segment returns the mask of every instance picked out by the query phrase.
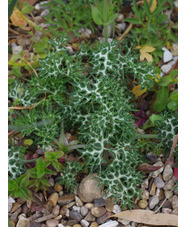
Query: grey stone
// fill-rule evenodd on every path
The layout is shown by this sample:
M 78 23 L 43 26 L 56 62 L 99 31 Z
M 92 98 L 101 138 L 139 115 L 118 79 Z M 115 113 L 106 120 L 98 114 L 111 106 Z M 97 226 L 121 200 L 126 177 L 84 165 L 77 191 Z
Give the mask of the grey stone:
M 141 186 L 142 188 L 147 189 L 148 189 L 149 182 L 147 177 L 143 182 Z
M 118 222 L 122 223 L 124 225 L 128 225 L 131 221 L 119 218 L 118 217 Z
M 164 188 L 162 188 L 166 191 L 167 190 L 172 190 L 175 184 L 173 180 L 171 179 L 166 182 L 165 183 Z
M 120 13 L 119 12 L 117 19 L 116 17 L 116 22 L 122 22 L 124 18 L 124 15 Z
M 99 207 L 105 206 L 105 199 L 101 198 L 99 199 L 95 199 L 94 202 L 94 206 Z
M 171 179 L 173 175 L 173 171 L 172 167 L 168 164 L 169 165 L 166 165 L 164 170 L 163 173 L 163 180 L 166 181 L 170 180 Z
M 163 188 L 165 184 L 163 180 L 159 177 L 156 177 L 154 181 L 155 184 L 157 188 Z
M 149 198 L 149 209 L 153 209 L 159 202 L 159 199 L 157 195 L 153 195 L 155 196 Z
M 170 214 L 172 211 L 172 209 L 168 208 L 162 208 L 162 213 Z
M 81 210 L 81 208 L 77 206 L 73 206 L 72 209 L 73 210 L 78 212 L 79 214 Z
M 30 220 L 28 217 L 27 219 L 25 214 L 20 214 L 22 215 L 19 215 L 18 219 L 19 219 L 17 224 L 16 227 L 26 227 L 27 223 L 28 224 Z
M 155 171 L 154 171 L 148 175 L 154 178 L 156 178 L 159 174 L 159 173 L 163 172 L 164 167 L 161 167 L 161 168 Z M 161 161 L 159 161 L 154 164 L 152 165 L 155 166 L 162 166 L 163 164 L 163 162 Z
M 171 202 L 173 210 L 174 209 L 178 207 L 178 197 L 179 196 L 175 195 L 169 200 Z
M 171 191 L 164 191 L 165 196 L 168 200 L 169 199 L 173 196 L 173 192 Z
M 21 213 L 22 209 L 21 207 L 19 208 L 11 215 L 10 220 L 11 220 L 15 223 L 17 220 L 18 215 Z
M 90 211 L 86 216 L 85 219 L 86 221 L 91 222 L 95 221 L 95 216 L 92 215 Z
M 89 210 L 84 206 L 83 206 L 79 209 L 82 209 L 80 211 L 82 216 L 86 216 Z
M 103 215 L 102 216 L 97 218 L 97 223 L 100 225 L 106 222 L 106 220 L 103 220 L 108 216 L 105 214 Z
M 70 218 L 75 220 L 79 222 L 83 219 L 82 215 L 76 211 L 75 210 L 71 210 L 73 211 L 70 211 L 69 216 Z

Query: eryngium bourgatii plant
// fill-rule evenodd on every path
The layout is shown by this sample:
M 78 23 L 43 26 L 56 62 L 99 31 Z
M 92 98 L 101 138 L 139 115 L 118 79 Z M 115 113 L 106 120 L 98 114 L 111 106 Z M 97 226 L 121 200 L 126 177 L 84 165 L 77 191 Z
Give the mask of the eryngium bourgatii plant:
M 48 100 L 47 104 L 52 106 L 57 117 L 57 120 L 62 119 L 65 125 L 78 129 L 79 133 L 79 140 L 85 144 L 85 149 L 78 149 L 81 154 L 86 160 L 86 164 L 91 172 L 98 171 L 100 183 L 106 185 L 106 193 L 116 199 L 121 201 L 121 206 L 131 208 L 134 197 L 139 196 L 140 192 L 137 186 L 141 183 L 142 175 L 136 169 L 143 161 L 142 156 L 137 152 L 134 140 L 135 132 L 133 117 L 131 113 L 133 107 L 130 101 L 131 97 L 130 92 L 127 86 L 129 82 L 127 78 L 129 76 L 139 84 L 141 84 L 141 89 L 145 88 L 149 89 L 154 83 L 152 78 L 156 75 L 153 67 L 143 62 L 138 62 L 139 56 L 133 49 L 133 45 L 129 42 L 119 43 L 115 41 L 108 43 L 101 44 L 100 48 L 96 50 L 81 51 L 71 54 L 66 47 L 67 43 L 67 39 L 63 37 L 59 40 L 51 40 L 53 51 L 49 52 L 47 57 L 41 60 L 41 66 L 38 77 L 34 76 L 29 80 L 27 80 L 27 85 L 32 90 L 31 95 L 38 99 L 44 91 Z M 34 112 L 40 111 L 40 104 L 33 109 L 21 113 L 25 118 L 25 124 L 28 117 Z M 51 143 L 55 135 L 52 129 L 52 124 L 47 124 L 47 140 L 48 142 L 51 134 Z M 37 135 L 41 135 L 38 132 L 39 128 L 37 128 Z M 33 134 L 35 129 L 33 126 L 32 132 Z M 19 98 L 21 102 L 20 96 L 15 96 Z M 28 124 L 32 125 L 32 121 Z

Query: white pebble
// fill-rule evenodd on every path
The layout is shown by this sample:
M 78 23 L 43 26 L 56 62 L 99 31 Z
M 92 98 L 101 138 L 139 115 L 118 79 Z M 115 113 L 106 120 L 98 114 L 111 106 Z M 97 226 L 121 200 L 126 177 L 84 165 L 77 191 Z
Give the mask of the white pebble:
M 13 54 L 18 54 L 23 50 L 21 46 L 16 46 L 12 47 L 12 54 L 15 55 Z
M 36 4 L 34 8 L 36 9 L 34 10 L 40 10 L 40 4 Z
M 83 227 L 87 227 L 91 224 L 84 219 L 82 220 L 80 221 L 82 222 L 80 222 Z
M 86 29 L 86 30 L 89 34 L 90 36 L 92 33 L 92 31 L 90 29 Z
M 167 73 L 169 72 L 172 67 L 173 66 L 167 64 L 162 66 L 161 67 L 162 72 L 166 74 Z
M 117 22 L 121 22 L 124 18 L 124 15 L 123 14 L 119 14 L 117 18 L 116 19 Z
M 60 223 L 59 225 L 58 223 L 58 227 L 66 227 L 64 225 Z
M 173 58 L 173 56 L 171 52 L 164 47 L 161 49 L 164 51 L 163 58 L 164 63 L 171 61 Z
M 68 217 L 69 217 L 70 211 L 69 209 L 66 209 L 66 214 L 64 214 Z
M 100 227 L 117 227 L 119 223 L 116 221 L 111 221 L 113 220 L 109 221 L 101 225 L 98 226 Z
M 78 212 L 79 214 L 81 210 L 81 207 L 73 206 L 72 209 Z
M 80 32 L 80 34 L 86 30 L 84 28 L 80 28 L 78 31 L 79 34 Z
M 113 213 L 116 214 L 120 212 L 121 212 L 120 206 L 116 204 L 115 204 L 113 208 Z
M 118 23 L 117 26 L 122 30 L 120 31 L 124 31 L 126 28 L 126 23 Z
M 45 9 L 40 15 L 41 17 L 46 16 L 51 12 L 47 9 Z

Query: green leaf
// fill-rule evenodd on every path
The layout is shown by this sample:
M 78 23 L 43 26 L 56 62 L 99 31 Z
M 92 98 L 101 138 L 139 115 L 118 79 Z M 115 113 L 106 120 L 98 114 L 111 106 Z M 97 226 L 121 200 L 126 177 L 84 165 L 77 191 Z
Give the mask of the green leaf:
M 126 19 L 125 20 L 125 21 L 130 23 L 137 24 L 141 25 L 142 24 L 138 19 L 132 18 L 128 18 Z
M 56 170 L 59 171 L 62 169 L 62 164 L 56 161 L 57 162 L 52 162 L 53 165 Z
M 28 145 L 29 146 L 33 144 L 33 140 L 31 139 L 25 139 L 23 143 L 25 144 L 23 145 Z
M 101 13 L 98 8 L 91 4 L 91 9 L 92 17 L 94 21 L 97 25 L 103 25 L 103 19 Z
M 29 174 L 27 172 L 21 182 L 21 185 L 26 186 L 28 185 L 29 181 Z
M 30 5 L 27 1 L 24 1 L 23 4 L 21 11 L 23 14 L 26 13 L 31 13 L 34 9 L 34 7 Z
M 12 84 L 15 80 L 15 78 L 8 78 L 8 85 Z
M 175 101 L 178 101 L 178 91 L 176 91 L 178 90 L 174 91 L 170 94 L 170 98 Z
M 169 90 L 168 87 L 161 87 L 158 92 L 157 95 L 157 99 L 153 106 L 153 109 L 158 112 L 160 112 L 165 109 L 166 106 L 168 101 Z
M 172 110 L 174 111 L 178 109 L 178 102 L 174 100 L 172 100 L 168 103 L 167 107 Z
M 55 175 L 56 173 L 52 171 L 47 168 L 46 167 L 45 174 L 51 174 Z
M 117 18 L 118 14 L 113 14 L 112 16 L 108 18 L 107 22 L 106 22 L 102 25 L 106 25 L 105 26 L 110 24 L 111 23 Z
M 17 1 L 18 0 L 11 0 L 9 4 L 8 5 L 8 19 L 9 19 L 13 11 L 15 5 Z
M 162 77 L 159 81 L 159 85 L 162 86 L 167 86 L 173 83 L 173 80 L 171 76 L 166 76 Z

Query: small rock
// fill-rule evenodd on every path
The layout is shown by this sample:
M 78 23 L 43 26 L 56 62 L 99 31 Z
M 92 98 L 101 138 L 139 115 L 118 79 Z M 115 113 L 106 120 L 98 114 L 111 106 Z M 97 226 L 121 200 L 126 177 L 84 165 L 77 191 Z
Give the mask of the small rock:
M 163 167 L 159 169 L 155 171 L 154 171 L 148 175 L 150 176 L 154 178 L 155 178 L 162 172 L 163 172 L 164 167 Z M 163 164 L 163 162 L 161 161 L 159 161 L 154 164 L 152 165 L 155 166 L 162 166 Z
M 90 34 L 86 31 L 83 31 L 81 34 L 82 38 L 86 38 L 89 39 L 90 38 Z
M 48 220 L 54 218 L 54 215 L 52 214 L 48 214 L 50 215 L 46 215 L 39 218 L 34 221 L 36 222 L 43 222 Z
M 106 222 L 107 221 L 103 219 L 107 218 L 106 212 L 105 214 L 100 217 L 97 218 L 97 223 L 100 225 Z
M 9 195 L 8 202 L 8 212 L 10 212 L 10 210 L 11 210 L 13 205 L 15 202 L 15 200 L 11 197 Z
M 46 223 L 47 227 L 56 227 L 59 223 L 60 222 L 54 219 L 49 219 L 51 220 L 47 220 Z
M 172 209 L 172 207 L 171 203 L 167 200 L 166 201 L 162 200 L 159 202 L 160 207 L 161 206 L 163 202 L 163 207 L 166 208 Z
M 28 212 L 28 208 L 26 204 L 24 204 L 22 208 L 22 211 L 26 216 Z
M 96 207 L 100 207 L 105 206 L 105 199 L 101 198 L 99 199 L 95 199 L 94 202 L 94 206 Z
M 150 194 L 152 196 L 154 196 L 156 192 L 156 186 L 154 182 L 151 187 Z
M 172 53 L 164 47 L 161 49 L 164 51 L 163 55 L 163 59 L 164 63 L 171 61 L 173 57 Z
M 67 210 L 66 206 L 63 206 L 60 211 L 60 214 L 63 215 L 61 216 L 66 215 L 66 210 Z
M 92 33 L 92 31 L 91 30 L 87 28 L 86 30 L 89 34 L 90 36 Z
M 40 10 L 40 4 L 38 3 L 39 4 L 35 4 L 35 7 L 34 5 L 35 10 Z
M 66 205 L 67 208 L 72 208 L 70 207 L 74 206 L 75 202 L 72 202 Z
M 113 211 L 111 211 L 115 214 L 119 213 L 120 211 L 121 213 L 121 209 L 119 205 L 117 204 L 115 204 L 113 208 Z
M 48 201 L 50 201 L 52 206 L 56 206 L 58 201 L 59 196 L 58 195 L 57 193 L 54 193 L 50 195 L 48 199 Z
M 116 22 L 122 22 L 124 18 L 124 15 L 120 13 L 119 14 L 117 18 L 116 17 Z
M 15 46 L 13 47 L 12 48 L 12 53 L 13 55 L 18 54 L 24 49 L 20 46 Z
M 97 222 L 92 222 L 90 226 L 91 227 L 98 227 L 98 226 Z
M 161 68 L 162 72 L 166 74 L 169 72 L 172 67 L 171 65 L 165 64 L 167 65 L 162 65 Z
M 73 227 L 83 227 L 79 224 L 74 224 Z
M 52 213 L 55 217 L 59 215 L 60 206 L 58 205 L 57 205 L 53 207 L 52 212 Z
M 47 9 L 46 9 L 39 15 L 42 17 L 46 16 L 51 12 Z
M 85 207 L 90 210 L 94 207 L 94 204 L 92 203 L 87 203 L 86 202 Z
M 175 184 L 173 180 L 171 178 L 169 181 L 165 182 L 164 188 L 163 188 L 165 191 L 170 190 L 172 190 Z
M 106 214 L 106 209 L 103 207 L 93 207 L 91 210 L 91 214 L 95 216 L 96 217 L 101 217 L 105 212 Z
M 75 198 L 76 206 L 80 207 L 83 206 L 83 202 L 80 200 L 78 196 L 75 196 Z
M 79 213 L 81 212 L 81 207 L 75 206 L 74 206 L 71 208 Z
M 178 197 L 179 196 L 175 195 L 169 200 L 171 202 L 173 210 L 174 209 L 178 207 Z
M 85 219 L 86 221 L 90 222 L 95 221 L 95 216 L 92 215 L 90 211 L 86 216 Z
M 151 164 L 153 164 L 157 162 L 157 156 L 152 154 L 152 152 L 149 152 L 146 156 L 146 157 Z
M 165 184 L 163 180 L 159 177 L 156 177 L 154 181 L 155 184 L 157 188 L 163 188 Z
M 171 209 L 167 208 L 162 208 L 162 213 L 170 214 L 172 211 Z
M 80 34 L 86 30 L 84 28 L 80 28 L 78 31 L 79 34 L 80 32 Z
M 82 210 L 80 211 L 82 216 L 86 216 L 89 210 L 84 206 L 83 205 L 80 209 Z
M 82 220 L 80 221 L 82 222 L 80 222 L 83 227 L 87 227 L 91 224 L 84 219 Z
M 61 206 L 65 205 L 71 202 L 75 199 L 75 195 L 73 194 L 68 194 L 66 195 L 65 195 L 59 198 L 58 200 L 58 204 Z
M 142 188 L 147 189 L 148 189 L 149 182 L 147 177 L 143 182 L 141 186 Z
M 165 196 L 168 200 L 169 199 L 173 196 L 173 192 L 171 191 L 164 191 Z
M 53 219 L 60 221 L 58 220 L 62 219 L 62 215 L 58 215 L 58 216 Z
M 153 195 L 155 196 L 149 198 L 149 209 L 153 209 L 159 202 L 159 199 L 157 195 Z
M 67 207 L 66 211 L 66 215 L 65 213 L 66 217 L 68 217 L 70 216 L 70 211 Z
M 178 207 L 176 207 L 171 213 L 171 214 L 178 215 Z
M 119 27 L 120 30 L 121 28 L 121 32 L 125 31 L 126 27 L 126 23 L 119 23 L 118 22 L 117 27 Z
M 59 225 L 58 223 L 58 227 L 66 227 L 64 225 L 60 223 Z
M 71 226 L 72 226 L 76 224 L 77 224 L 79 223 L 75 220 L 67 220 L 69 221 L 65 224 Z
M 37 212 L 34 214 L 33 213 L 32 220 L 34 220 L 44 215 L 40 212 L 35 211 Z
M 113 221 L 111 220 L 101 225 L 98 226 L 100 227 L 117 227 L 119 223 L 117 221 Z
M 130 221 L 123 219 L 119 218 L 116 220 L 124 225 L 128 225 L 131 221 Z
M 105 200 L 105 206 L 107 211 L 112 212 L 114 207 L 113 200 L 114 199 L 109 199 L 109 198 Z
M 19 215 L 18 219 L 19 219 L 17 224 L 16 227 L 26 227 L 26 226 L 30 220 L 31 219 L 26 218 L 26 215 L 24 214 L 20 214 L 22 215 Z
M 17 209 L 19 210 L 17 210 L 11 215 L 10 220 L 11 220 L 15 223 L 17 220 L 18 215 L 21 213 L 22 209 L 21 207 L 19 208 Z
M 79 222 L 83 219 L 82 215 L 76 211 L 75 210 L 71 210 L 73 211 L 70 211 L 69 216 L 70 218 L 75 220 Z
M 144 189 L 143 190 L 142 199 L 144 200 L 148 200 L 149 198 L 149 191 L 148 191 Z
M 54 190 L 58 192 L 62 191 L 63 187 L 63 186 L 57 183 L 55 183 L 54 188 Z
M 164 191 L 162 189 L 158 188 L 157 187 L 156 194 L 158 196 L 159 200 L 161 200 L 165 198 Z
M 59 197 L 62 197 L 64 193 L 65 192 L 61 191 L 59 193 Z
M 84 178 L 81 182 L 78 189 L 78 195 L 80 199 L 84 202 L 91 202 L 95 200 L 96 199 L 102 198 L 103 194 L 103 192 L 104 186 L 99 186 L 98 188 L 99 181 L 94 177 L 98 177 L 98 175 L 96 174 L 90 174 Z
M 166 181 L 170 180 L 172 178 L 173 174 L 173 170 L 169 164 L 167 165 L 166 165 L 164 170 L 163 173 L 163 180 Z
M 174 56 L 178 56 L 178 44 L 177 43 L 173 43 L 172 46 L 171 51 L 173 55 Z
M 146 200 L 140 200 L 138 204 L 140 208 L 145 209 L 147 207 L 148 203 Z

